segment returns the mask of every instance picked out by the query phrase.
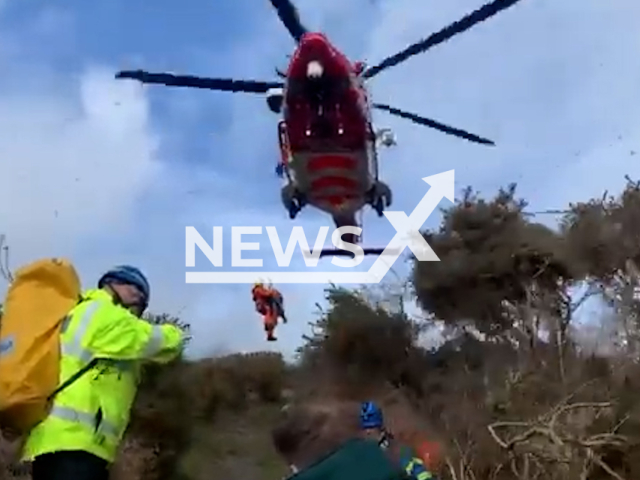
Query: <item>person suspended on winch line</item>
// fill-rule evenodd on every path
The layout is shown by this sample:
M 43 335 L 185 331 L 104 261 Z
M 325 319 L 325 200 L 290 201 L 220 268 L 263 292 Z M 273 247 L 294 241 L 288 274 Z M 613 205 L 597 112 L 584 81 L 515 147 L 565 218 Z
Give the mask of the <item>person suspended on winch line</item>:
M 256 311 L 263 316 L 264 327 L 268 341 L 276 341 L 277 339 L 274 335 L 274 331 L 277 326 L 279 318 L 282 318 L 283 323 L 287 323 L 287 319 L 284 311 L 282 294 L 276 289 L 270 285 L 266 285 L 262 282 L 257 282 L 253 285 L 252 292 L 252 299 L 255 305 Z

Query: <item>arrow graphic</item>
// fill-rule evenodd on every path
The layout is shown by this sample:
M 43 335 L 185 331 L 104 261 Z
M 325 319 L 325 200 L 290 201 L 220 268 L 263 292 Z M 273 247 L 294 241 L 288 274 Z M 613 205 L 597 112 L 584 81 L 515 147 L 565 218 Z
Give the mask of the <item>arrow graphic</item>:
M 409 247 L 419 261 L 441 261 L 426 240 L 420 233 L 420 229 L 444 197 L 451 201 L 455 201 L 454 192 L 454 169 L 421 179 L 431 186 L 429 190 L 414 209 L 408 218 L 405 212 L 397 211 L 391 211 L 383 212 L 397 232 L 383 252 L 377 259 L 367 273 L 371 277 L 367 283 L 379 283 L 402 253 L 405 247 Z
M 269 277 L 273 283 L 323 283 L 346 284 L 372 284 L 380 282 L 403 252 L 408 247 L 419 261 L 441 261 L 426 240 L 420 233 L 421 228 L 443 198 L 455 202 L 454 191 L 454 169 L 439 174 L 421 178 L 431 187 L 408 217 L 404 211 L 389 211 L 383 213 L 397 232 L 383 251 L 368 271 L 362 272 L 186 272 L 186 283 L 253 283 L 259 278 Z

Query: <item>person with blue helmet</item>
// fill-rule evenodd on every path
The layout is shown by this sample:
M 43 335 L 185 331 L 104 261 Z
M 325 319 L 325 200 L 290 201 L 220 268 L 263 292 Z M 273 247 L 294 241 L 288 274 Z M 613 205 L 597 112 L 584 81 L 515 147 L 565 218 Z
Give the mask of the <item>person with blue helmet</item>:
M 384 420 L 382 411 L 374 402 L 370 401 L 366 401 L 361 404 L 360 419 L 361 428 L 365 429 L 378 428 L 382 428 L 384 424 Z
M 32 480 L 108 480 L 110 467 L 113 463 L 129 421 L 131 409 L 136 396 L 143 362 L 165 363 L 178 357 L 182 351 L 186 334 L 175 325 L 155 325 L 140 318 L 148 306 L 150 295 L 150 285 L 144 274 L 137 267 L 122 265 L 113 268 L 102 275 L 96 288 L 83 292 L 81 301 L 67 314 L 61 334 L 60 378 L 71 382 L 54 397 L 47 417 L 28 433 L 24 447 L 23 460 L 32 462 Z
M 372 401 L 366 401 L 361 403 L 360 414 L 360 427 L 365 437 L 376 440 L 382 448 L 387 448 L 392 438 L 391 434 L 386 429 L 384 423 L 384 418 L 383 413 L 380 407 Z
M 140 317 L 146 309 L 148 305 L 150 294 L 150 286 L 148 280 L 138 268 L 127 265 L 121 265 L 115 267 L 104 273 L 98 282 L 98 288 L 110 291 L 114 299 L 115 303 L 121 305 L 130 310 Z
M 398 451 L 398 455 L 403 471 L 410 477 L 415 480 L 435 480 L 435 477 L 429 471 L 424 464 L 423 460 L 419 458 L 410 446 L 402 445 L 394 445 L 394 436 L 386 429 L 382 410 L 374 401 L 365 401 L 361 403 L 360 412 L 360 427 L 365 438 L 376 440 L 381 448 L 385 450 L 396 447 Z

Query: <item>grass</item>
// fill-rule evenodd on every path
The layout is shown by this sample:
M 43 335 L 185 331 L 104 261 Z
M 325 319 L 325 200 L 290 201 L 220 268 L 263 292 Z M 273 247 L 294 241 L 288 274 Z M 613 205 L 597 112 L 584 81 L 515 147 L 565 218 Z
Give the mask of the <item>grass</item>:
M 280 410 L 280 404 L 258 405 L 242 413 L 227 415 L 213 424 L 201 424 L 193 433 L 190 445 L 182 459 L 179 469 L 182 475 L 193 480 L 209 480 L 214 470 L 218 478 L 260 478 L 264 480 L 281 480 L 288 472 L 288 468 L 275 452 L 271 443 L 270 430 L 275 422 Z

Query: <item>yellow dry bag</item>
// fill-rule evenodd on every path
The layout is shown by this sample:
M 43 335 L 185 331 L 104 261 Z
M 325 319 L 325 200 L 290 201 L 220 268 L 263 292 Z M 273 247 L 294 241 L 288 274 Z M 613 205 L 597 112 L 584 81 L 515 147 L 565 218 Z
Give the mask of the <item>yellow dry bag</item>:
M 7 293 L 0 319 L 0 425 L 20 433 L 26 433 L 47 416 L 51 397 L 59 389 L 61 328 L 65 317 L 81 298 L 81 284 L 76 271 L 69 261 L 62 259 L 42 259 L 27 265 L 17 271 Z

